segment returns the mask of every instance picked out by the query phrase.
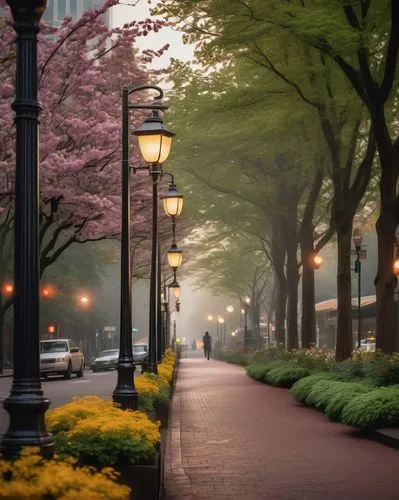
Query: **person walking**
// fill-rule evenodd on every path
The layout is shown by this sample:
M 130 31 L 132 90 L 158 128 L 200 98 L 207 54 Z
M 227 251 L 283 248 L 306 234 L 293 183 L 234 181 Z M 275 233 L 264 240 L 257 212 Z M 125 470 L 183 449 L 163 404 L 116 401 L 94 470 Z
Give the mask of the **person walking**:
M 205 358 L 210 359 L 210 355 L 212 348 L 212 339 L 208 332 L 206 331 L 203 337 L 203 345 Z

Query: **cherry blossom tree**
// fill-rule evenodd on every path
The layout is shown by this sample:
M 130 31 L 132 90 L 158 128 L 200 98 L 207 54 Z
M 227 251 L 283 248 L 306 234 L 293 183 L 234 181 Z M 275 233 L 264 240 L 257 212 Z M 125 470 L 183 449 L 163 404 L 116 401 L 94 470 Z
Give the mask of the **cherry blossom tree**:
M 162 53 L 168 46 L 161 47 L 159 51 L 144 51 L 139 55 L 134 44 L 137 37 L 147 35 L 151 30 L 158 31 L 162 26 L 162 22 L 148 19 L 129 23 L 120 28 L 108 29 L 101 16 L 119 0 L 107 0 L 102 7 L 85 13 L 77 22 L 67 18 L 56 28 L 42 24 L 38 42 L 39 96 L 43 110 L 40 117 L 40 250 L 41 273 L 50 265 L 72 244 L 118 236 L 120 231 L 121 191 L 120 159 L 121 113 L 121 89 L 123 85 L 140 85 L 147 82 L 149 76 L 144 65 Z M 13 192 L 15 164 L 15 129 L 11 107 L 14 96 L 15 62 L 15 35 L 11 23 L 11 16 L 4 0 L 0 0 L 0 284 L 10 275 L 12 260 Z M 133 182 L 133 210 L 134 230 L 139 232 L 146 219 L 141 206 L 149 196 L 150 183 L 139 176 Z M 0 331 L 4 313 L 12 302 L 11 298 L 2 303 L 0 294 Z M 131 161 L 135 164 L 141 162 L 132 142 Z M 133 127 L 143 119 L 138 112 L 131 118 Z

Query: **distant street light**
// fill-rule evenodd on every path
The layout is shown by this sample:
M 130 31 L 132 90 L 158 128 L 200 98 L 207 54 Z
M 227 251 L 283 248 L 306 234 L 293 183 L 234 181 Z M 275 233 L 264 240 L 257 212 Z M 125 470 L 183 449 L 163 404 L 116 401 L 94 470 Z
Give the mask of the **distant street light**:
M 51 285 L 47 285 L 41 289 L 41 295 L 45 298 L 51 298 L 55 295 L 56 291 L 54 287 Z
M 213 315 L 208 315 L 208 319 L 207 317 L 208 321 L 212 321 L 213 319 Z
M 82 307 L 84 307 L 88 306 L 90 302 L 90 298 L 86 295 L 83 295 L 79 297 L 79 302 Z
M 233 306 L 229 305 L 228 305 L 226 309 L 228 311 L 226 312 L 232 313 L 234 310 Z
M 311 265 L 315 270 L 319 269 L 322 266 L 323 262 L 323 258 L 317 254 L 312 256 Z
M 14 288 L 13 284 L 9 283 L 5 283 L 2 288 L 2 293 L 6 296 L 10 296 L 13 294 Z

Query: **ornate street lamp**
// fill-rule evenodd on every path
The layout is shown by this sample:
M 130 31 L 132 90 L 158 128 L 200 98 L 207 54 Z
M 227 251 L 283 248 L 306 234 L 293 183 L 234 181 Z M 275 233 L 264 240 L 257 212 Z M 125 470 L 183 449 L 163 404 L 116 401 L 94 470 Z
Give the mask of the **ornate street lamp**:
M 121 289 L 120 312 L 120 345 L 117 369 L 118 373 L 117 385 L 113 393 L 113 400 L 126 409 L 138 409 L 138 396 L 134 382 L 135 367 L 133 361 L 132 330 L 131 270 L 130 249 L 130 186 L 129 179 L 130 175 L 129 154 L 129 114 L 130 110 L 138 109 L 142 110 L 147 109 L 153 110 L 154 116 L 146 121 L 138 130 L 136 135 L 140 136 L 141 150 L 146 159 L 153 160 L 160 160 L 169 154 L 170 146 L 170 134 L 162 132 L 162 125 L 157 114 L 159 110 L 167 109 L 167 106 L 159 104 L 129 104 L 129 96 L 135 93 L 146 90 L 154 90 L 159 93 L 154 100 L 163 99 L 163 90 L 156 86 L 146 85 L 134 88 L 124 87 L 122 91 L 122 213 L 121 236 Z M 155 273 L 153 277 L 154 287 L 153 293 L 156 294 L 156 241 L 152 253 L 152 264 Z M 156 296 L 151 305 L 151 316 L 156 323 Z M 151 340 L 156 333 L 151 330 L 149 345 L 151 356 L 152 348 L 156 349 L 155 343 Z M 155 363 L 156 353 L 155 350 L 152 358 Z
M 163 205 L 165 213 L 170 217 L 176 217 L 180 215 L 182 211 L 184 195 L 183 195 L 177 190 L 176 186 L 173 181 L 169 186 L 168 190 L 161 198 Z
M 15 111 L 16 137 L 15 206 L 14 229 L 14 247 L 15 251 L 14 266 L 14 362 L 13 383 L 9 397 L 2 403 L 9 414 L 9 426 L 1 442 L 2 452 L 6 455 L 16 455 L 22 447 L 29 446 L 39 447 L 43 455 L 52 456 L 54 445 L 52 437 L 46 430 L 44 415 L 50 403 L 43 393 L 40 380 L 40 365 L 39 342 L 40 337 L 39 318 L 40 291 L 39 286 L 40 267 L 39 256 L 39 167 L 38 142 L 39 116 L 41 109 L 37 95 L 37 36 L 41 17 L 46 7 L 46 0 L 7 0 L 12 13 L 16 34 L 16 93 L 12 107 Z
M 140 150 L 145 161 L 150 164 L 149 169 L 152 180 L 152 238 L 151 261 L 150 286 L 149 323 L 149 361 L 148 368 L 150 372 L 157 373 L 157 358 L 159 358 L 159 348 L 157 351 L 157 336 L 159 344 L 159 327 L 160 317 L 158 313 L 160 308 L 160 288 L 157 282 L 159 275 L 156 267 L 161 265 L 157 258 L 158 244 L 158 186 L 160 178 L 162 175 L 162 163 L 168 158 L 174 133 L 167 129 L 160 118 L 158 110 L 163 109 L 167 109 L 167 106 L 143 105 L 139 109 L 153 109 L 153 115 L 149 118 L 137 129 L 132 133 L 137 137 Z M 146 86 L 145 88 L 156 89 L 159 93 L 158 99 L 163 98 L 163 91 L 158 87 L 150 87 Z
M 174 280 L 173 281 L 169 286 L 169 287 L 172 291 L 173 294 L 176 299 L 179 299 L 180 295 L 180 286 L 176 279 L 176 276 L 174 276 Z
M 160 118 L 158 110 L 154 109 L 152 117 L 146 119 L 144 123 L 137 129 L 133 133 L 138 139 L 139 148 L 144 160 L 150 164 L 162 164 L 168 158 L 171 148 L 172 138 L 176 135 L 165 127 L 161 118 Z
M 181 266 L 182 262 L 182 258 L 183 252 L 179 249 L 175 243 L 172 243 L 172 244 L 168 251 L 167 252 L 167 258 L 169 266 L 175 271 Z
M 247 335 L 248 331 L 248 327 L 247 320 L 249 306 L 251 301 L 250 297 L 246 297 L 244 300 L 244 344 L 245 346 L 247 341 L 248 343 Z

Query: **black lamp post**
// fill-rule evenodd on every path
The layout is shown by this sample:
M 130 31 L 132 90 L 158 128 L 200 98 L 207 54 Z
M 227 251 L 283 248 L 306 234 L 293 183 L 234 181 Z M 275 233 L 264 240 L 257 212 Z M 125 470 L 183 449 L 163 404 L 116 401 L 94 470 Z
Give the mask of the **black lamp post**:
M 251 302 L 249 297 L 246 297 L 244 301 L 244 344 L 247 348 L 248 338 L 248 320 L 247 322 L 248 311 L 250 303 Z
M 157 268 L 157 343 L 156 341 L 157 349 L 157 363 L 161 362 L 162 358 L 162 354 L 164 350 L 163 339 L 163 324 L 162 301 L 162 293 L 161 270 L 161 257 L 160 244 L 158 243 Z
M 40 19 L 45 9 L 46 0 L 7 0 L 12 12 L 17 39 L 16 97 L 12 107 L 15 111 L 16 137 L 15 215 L 14 238 L 15 259 L 14 264 L 14 370 L 13 383 L 9 397 L 3 402 L 10 418 L 9 427 L 1 443 L 3 454 L 11 456 L 16 455 L 21 448 L 27 446 L 39 447 L 44 455 L 51 456 L 54 448 L 52 437 L 46 430 L 44 415 L 49 406 L 49 400 L 44 397 L 40 382 L 39 325 L 39 277 L 40 273 L 39 254 L 39 169 L 38 146 L 39 115 L 41 110 L 37 95 L 37 37 Z
M 361 263 L 360 256 L 362 240 L 362 236 L 359 228 L 354 228 L 352 240 L 355 247 L 356 252 L 355 269 L 355 273 L 357 273 L 358 279 L 358 306 L 357 310 L 358 316 L 358 347 L 360 350 L 361 344 Z
M 132 306 L 131 291 L 130 246 L 130 188 L 129 177 L 130 173 L 129 156 L 129 111 L 133 109 L 148 109 L 155 110 L 166 109 L 166 106 L 159 104 L 129 104 L 129 96 L 134 93 L 145 90 L 156 90 L 159 95 L 155 98 L 160 100 L 163 96 L 163 90 L 156 86 L 142 86 L 133 88 L 124 87 L 122 93 L 122 217 L 121 240 L 121 291 L 120 314 L 120 346 L 118 363 L 117 367 L 118 375 L 117 385 L 113 393 L 113 400 L 126 409 L 137 409 L 138 403 L 138 396 L 134 382 L 134 375 L 135 367 L 133 361 L 132 336 L 132 321 L 131 310 Z M 159 136 L 148 134 L 139 146 L 145 159 L 150 153 L 152 148 L 158 146 L 158 157 L 159 155 Z
M 152 239 L 151 258 L 149 324 L 149 356 L 148 369 L 150 372 L 157 373 L 157 361 L 158 357 L 157 353 L 158 317 L 158 310 L 160 306 L 160 291 L 157 283 L 158 279 L 157 264 L 158 240 L 158 186 L 160 178 L 162 174 L 162 163 L 166 160 L 169 155 L 172 139 L 175 134 L 166 128 L 158 114 L 159 109 L 167 110 L 167 106 L 148 105 L 138 107 L 141 109 L 153 109 L 153 115 L 144 122 L 133 134 L 137 136 L 141 153 L 145 161 L 150 165 L 149 169 L 152 180 Z M 147 87 L 146 88 L 156 89 L 159 93 L 158 99 L 163 98 L 163 91 L 158 87 Z

